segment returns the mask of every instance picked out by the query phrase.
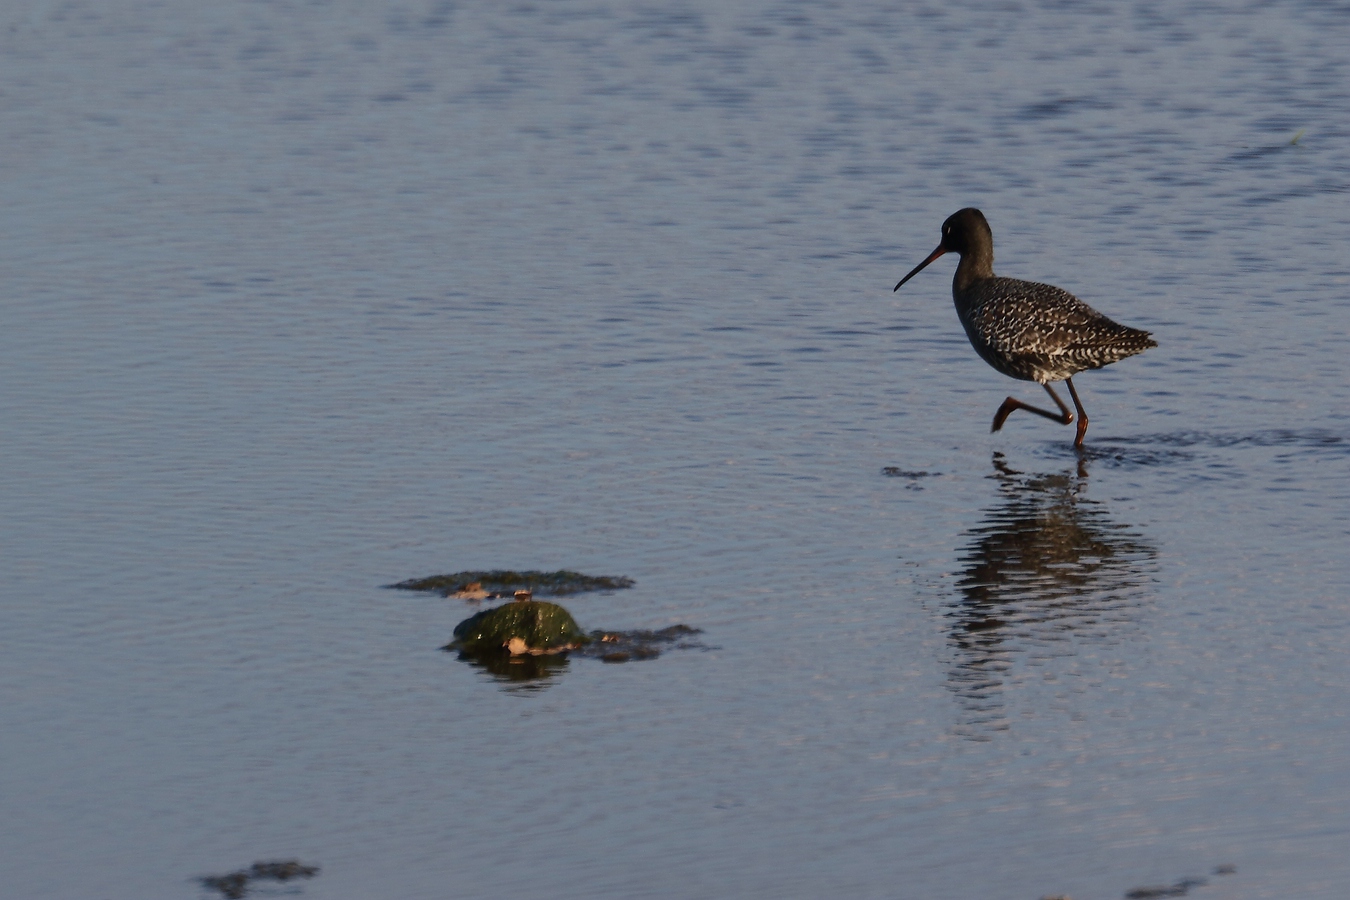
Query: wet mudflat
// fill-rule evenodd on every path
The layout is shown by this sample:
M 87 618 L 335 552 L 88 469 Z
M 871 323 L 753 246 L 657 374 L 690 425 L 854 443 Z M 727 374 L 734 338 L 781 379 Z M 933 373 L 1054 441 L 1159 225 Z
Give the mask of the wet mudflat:
M 16 5 L 0 14 L 6 132 L 0 210 L 5 317 L 0 334 L 0 546 L 2 893 L 29 898 L 212 896 L 196 878 L 237 860 L 322 860 L 322 878 L 256 886 L 322 898 L 555 895 L 560 897 L 823 896 L 1105 900 L 1148 889 L 1201 898 L 1337 898 L 1350 892 L 1347 539 L 1350 535 L 1350 274 L 1348 22 L 1326 4 L 1101 6 L 674 5 L 213 4 L 188 11 L 114 2 Z M 1052 283 L 1157 338 L 1157 349 L 1074 379 L 1092 419 L 1084 454 L 1071 450 L 1072 430 L 1029 416 L 987 433 L 1005 395 L 1038 402 L 1040 388 L 1003 379 L 974 355 L 955 318 L 942 259 L 894 296 L 894 280 L 934 245 L 936 223 L 972 203 L 990 218 L 997 274 Z M 671 637 L 655 661 L 527 657 L 559 668 L 517 680 L 438 650 L 479 601 L 381 588 L 415 574 L 500 568 L 631 577 L 632 587 L 557 596 L 583 630 Z

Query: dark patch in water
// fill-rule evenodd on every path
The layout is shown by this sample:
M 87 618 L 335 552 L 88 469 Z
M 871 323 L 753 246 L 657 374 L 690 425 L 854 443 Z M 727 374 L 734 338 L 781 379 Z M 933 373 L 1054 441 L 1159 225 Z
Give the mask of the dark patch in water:
M 574 652 L 582 656 L 597 658 L 606 663 L 619 663 L 637 660 L 653 659 L 659 656 L 662 648 L 687 649 L 707 649 L 694 636 L 702 633 L 701 629 L 682 624 L 678 624 L 656 631 L 642 630 L 623 632 L 594 631 L 589 634 L 589 642 Z
M 254 862 L 249 868 L 218 876 L 204 876 L 199 879 L 204 888 L 218 892 L 228 900 L 237 900 L 246 896 L 256 881 L 274 881 L 285 882 L 295 879 L 306 879 L 314 877 L 320 872 L 319 867 L 305 865 L 296 860 Z
M 1168 886 L 1148 886 L 1131 889 L 1124 894 L 1126 900 L 1153 900 L 1164 897 L 1185 896 L 1192 888 L 1204 886 L 1209 882 L 1203 878 L 1185 878 L 1172 885 Z
M 938 477 L 943 473 L 937 472 L 903 470 L 895 466 L 886 466 L 881 470 L 883 475 L 887 477 L 904 478 L 908 479 L 910 483 L 906 485 L 907 489 L 914 490 L 922 490 L 922 485 L 918 483 L 919 478 Z
M 1154 900 L 1165 897 L 1184 896 L 1193 888 L 1205 886 L 1208 882 L 1205 878 L 1188 877 L 1170 885 L 1148 886 L 1133 888 L 1124 894 L 1125 900 Z M 1212 875 L 1221 876 L 1234 874 L 1238 870 L 1234 864 L 1225 864 L 1214 867 Z M 1044 895 L 1041 900 L 1072 900 L 1066 895 L 1062 894 Z
M 628 577 L 590 576 L 567 570 L 550 572 L 498 570 L 469 570 L 454 573 L 409 580 L 386 586 L 395 589 L 436 593 L 448 597 L 463 592 L 472 585 L 479 584 L 483 595 L 468 599 L 496 599 L 512 596 L 517 590 L 528 590 L 536 594 L 548 596 L 561 596 L 584 592 L 618 590 L 632 587 L 635 582 Z
M 1081 110 L 1103 111 L 1114 109 L 1114 104 L 1095 98 L 1061 97 L 1023 106 L 1019 111 L 1018 118 L 1033 121 L 1062 117 Z
M 1193 888 L 1205 886 L 1208 882 L 1206 878 L 1192 877 L 1186 877 L 1171 885 L 1145 886 L 1134 888 L 1126 892 L 1124 896 L 1127 900 L 1156 900 L 1156 898 L 1184 896 Z M 1232 864 L 1225 864 L 1214 867 L 1213 872 L 1214 876 L 1223 876 L 1235 874 L 1237 870 L 1236 866 Z

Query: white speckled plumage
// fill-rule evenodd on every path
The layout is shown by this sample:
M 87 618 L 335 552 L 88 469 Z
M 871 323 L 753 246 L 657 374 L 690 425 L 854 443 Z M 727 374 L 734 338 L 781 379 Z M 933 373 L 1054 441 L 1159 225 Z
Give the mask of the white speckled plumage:
M 1009 377 L 1041 383 L 1063 380 L 1082 371 L 1099 368 L 1156 346 L 1147 333 L 1116 323 L 1066 291 L 1050 285 L 992 276 L 953 293 L 958 315 L 974 348 L 991 366 Z

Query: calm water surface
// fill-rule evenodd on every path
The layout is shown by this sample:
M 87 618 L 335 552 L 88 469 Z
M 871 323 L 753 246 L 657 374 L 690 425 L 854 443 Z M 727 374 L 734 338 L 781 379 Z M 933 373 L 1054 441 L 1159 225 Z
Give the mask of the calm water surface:
M 1209 875 L 1196 898 L 1341 898 L 1350 894 L 1350 603 L 1350 299 L 1350 8 L 1326 3 L 987 4 L 259 2 L 17 1 L 0 10 L 0 504 L 0 850 L 1 894 L 29 898 L 200 898 L 196 877 L 287 856 L 323 867 L 306 898 L 633 897 L 1119 898 L 1129 889 Z M 1093 420 L 1082 459 L 1070 450 L 1071 430 L 1022 414 L 993 436 L 987 424 L 1006 393 L 1043 399 L 982 364 L 958 327 L 945 259 L 892 295 L 893 283 L 933 248 L 945 215 L 978 204 L 994 227 L 999 274 L 1058 283 L 1161 345 L 1077 383 Z M 412 576 L 487 567 L 562 568 L 636 578 L 636 589 L 568 601 L 584 628 L 699 627 L 708 647 L 618 667 L 580 658 L 522 690 L 438 651 L 468 605 L 379 587 Z

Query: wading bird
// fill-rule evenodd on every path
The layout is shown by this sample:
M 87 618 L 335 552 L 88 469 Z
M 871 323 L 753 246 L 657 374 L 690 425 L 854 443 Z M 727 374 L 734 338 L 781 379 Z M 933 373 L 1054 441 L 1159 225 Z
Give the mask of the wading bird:
M 1065 381 L 1077 411 L 1077 431 L 1073 447 L 1081 448 L 1089 421 L 1071 377 L 1084 370 L 1099 368 L 1157 346 L 1148 332 L 1119 325 L 1059 287 L 994 276 L 992 230 L 979 209 L 964 208 L 943 222 L 939 247 L 897 284 L 895 290 L 943 254 L 953 252 L 961 256 L 953 281 L 953 296 L 957 314 L 973 347 L 986 362 L 1005 375 L 1042 384 L 1060 411 L 1058 415 L 1008 396 L 995 414 L 991 431 L 998 432 L 1011 412 L 1020 408 L 1066 425 L 1074 422 L 1074 415 L 1051 387 L 1051 381 Z

